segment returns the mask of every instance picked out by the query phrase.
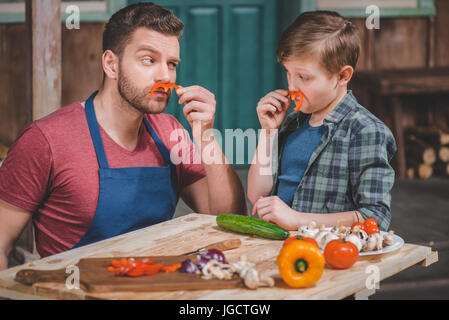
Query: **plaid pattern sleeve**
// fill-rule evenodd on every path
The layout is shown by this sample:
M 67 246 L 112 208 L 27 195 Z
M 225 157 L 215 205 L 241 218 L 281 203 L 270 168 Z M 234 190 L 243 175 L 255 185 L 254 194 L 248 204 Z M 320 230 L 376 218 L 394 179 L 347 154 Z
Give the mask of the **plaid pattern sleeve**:
M 393 186 L 395 173 L 389 163 L 395 151 L 395 143 L 392 134 L 382 126 L 376 124 L 363 127 L 351 139 L 348 156 L 350 179 L 350 183 L 352 191 L 352 198 L 358 211 L 363 215 L 364 219 L 373 218 L 378 222 L 380 229 L 385 231 L 388 229 L 391 219 L 391 196 L 390 192 Z
M 326 128 L 326 132 L 312 154 L 307 167 L 294 195 L 292 206 L 294 210 L 306 213 L 333 213 L 357 210 L 366 218 L 375 218 L 381 230 L 387 230 L 391 220 L 391 192 L 394 182 L 395 172 L 389 163 L 396 151 L 396 145 L 393 135 L 386 125 L 358 103 L 350 90 L 346 96 L 324 120 L 323 124 Z M 273 161 L 273 186 L 271 195 L 277 195 L 283 149 L 287 136 L 304 122 L 307 116 L 301 112 L 289 114 L 279 132 L 277 157 Z

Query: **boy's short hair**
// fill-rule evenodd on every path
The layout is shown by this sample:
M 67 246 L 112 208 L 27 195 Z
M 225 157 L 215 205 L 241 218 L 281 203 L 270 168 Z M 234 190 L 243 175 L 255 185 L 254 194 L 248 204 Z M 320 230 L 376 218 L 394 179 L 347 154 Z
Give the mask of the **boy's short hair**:
M 103 52 L 110 50 L 121 58 L 126 45 L 131 38 L 134 31 L 140 27 L 145 27 L 163 34 L 175 36 L 180 40 L 184 26 L 183 22 L 167 9 L 153 3 L 137 3 L 126 7 L 114 13 L 106 25 L 103 34 Z
M 315 11 L 301 13 L 289 27 L 284 31 L 279 40 L 276 53 L 277 59 L 281 63 L 286 60 L 303 56 L 305 54 L 317 54 L 321 63 L 330 74 L 338 73 L 343 65 L 350 65 L 355 69 L 360 54 L 361 46 L 361 42 L 359 32 L 356 26 L 350 21 L 346 19 L 336 12 L 328 11 Z

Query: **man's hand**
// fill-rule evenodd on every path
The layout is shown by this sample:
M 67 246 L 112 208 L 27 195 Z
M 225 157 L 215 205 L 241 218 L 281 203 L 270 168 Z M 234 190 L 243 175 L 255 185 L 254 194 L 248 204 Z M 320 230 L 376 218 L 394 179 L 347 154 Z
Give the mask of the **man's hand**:
M 289 106 L 291 102 L 290 98 L 288 98 L 288 90 L 278 89 L 267 94 L 267 95 L 260 99 L 257 106 L 257 112 L 258 116 L 262 129 L 269 130 L 278 129 L 285 117 Z
M 253 206 L 252 215 L 258 214 L 259 218 L 265 221 L 275 223 L 279 226 L 288 230 L 295 230 L 301 225 L 299 220 L 300 218 L 300 213 L 296 211 L 291 208 L 286 204 L 277 196 L 270 196 L 268 197 L 260 197 Z
M 183 87 L 175 91 L 179 98 L 179 104 L 185 104 L 183 112 L 190 125 L 192 128 L 192 134 L 196 135 L 201 133 L 201 137 L 194 136 L 195 139 L 200 139 L 205 130 L 213 128 L 215 115 L 216 105 L 215 96 L 211 92 L 204 88 L 199 86 L 192 86 L 188 87 Z M 193 125 L 200 122 L 201 126 L 199 132 Z

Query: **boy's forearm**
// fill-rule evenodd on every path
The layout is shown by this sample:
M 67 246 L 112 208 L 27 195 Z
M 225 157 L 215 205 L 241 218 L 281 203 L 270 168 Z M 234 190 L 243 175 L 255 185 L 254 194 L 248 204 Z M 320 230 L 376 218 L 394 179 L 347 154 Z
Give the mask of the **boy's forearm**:
M 259 142 L 248 173 L 248 199 L 254 204 L 260 196 L 268 196 L 273 186 L 272 169 L 272 156 L 271 152 L 272 146 L 272 137 L 270 137 L 270 133 L 262 129 L 259 135 Z
M 351 211 L 335 213 L 320 214 L 314 213 L 303 213 L 301 216 L 301 220 L 300 225 L 309 225 L 313 220 L 317 226 L 323 225 L 323 224 L 327 227 L 332 227 L 337 225 L 341 220 L 342 225 L 350 227 L 353 223 L 359 222 L 363 223 L 364 221 L 363 217 L 360 212 L 355 210 Z

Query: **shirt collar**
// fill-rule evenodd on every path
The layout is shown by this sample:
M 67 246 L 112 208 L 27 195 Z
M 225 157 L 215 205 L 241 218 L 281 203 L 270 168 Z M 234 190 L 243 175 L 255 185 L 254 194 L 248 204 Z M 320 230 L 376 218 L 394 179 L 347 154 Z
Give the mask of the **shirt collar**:
M 336 124 L 342 120 L 350 110 L 351 110 L 357 105 L 357 101 L 350 89 L 345 96 L 337 105 L 325 118 L 323 122 L 325 126 Z M 281 129 L 280 133 L 290 132 L 298 128 L 308 116 L 308 114 L 305 114 L 299 111 L 289 115 L 286 121 L 285 128 Z
M 357 105 L 357 101 L 353 94 L 351 90 L 348 90 L 347 94 L 345 96 L 329 114 L 325 117 L 324 122 L 332 123 L 336 123 L 335 124 L 339 122 L 345 117 L 347 113 L 351 110 Z

